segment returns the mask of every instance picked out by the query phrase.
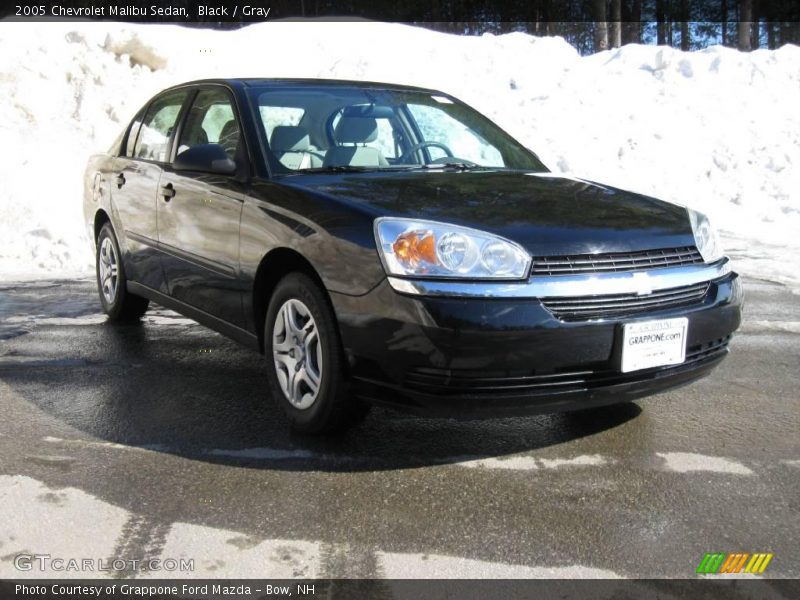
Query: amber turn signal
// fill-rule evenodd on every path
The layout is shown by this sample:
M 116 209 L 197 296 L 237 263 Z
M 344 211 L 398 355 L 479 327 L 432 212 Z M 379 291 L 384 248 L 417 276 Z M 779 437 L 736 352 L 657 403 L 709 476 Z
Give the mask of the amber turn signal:
M 435 237 L 432 231 L 407 231 L 399 235 L 394 242 L 392 246 L 395 255 L 399 261 L 411 267 L 415 267 L 422 263 L 437 264 L 435 248 Z

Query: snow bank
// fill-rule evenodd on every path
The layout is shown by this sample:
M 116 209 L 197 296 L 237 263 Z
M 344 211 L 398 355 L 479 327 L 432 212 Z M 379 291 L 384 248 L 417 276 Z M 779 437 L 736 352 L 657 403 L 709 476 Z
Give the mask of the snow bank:
M 391 23 L 265 23 L 229 33 L 157 25 L 73 24 L 49 23 L 35 26 L 1 23 L 0 34 L 0 279 L 90 273 L 92 260 L 81 224 L 80 203 L 83 168 L 88 154 L 106 149 L 135 111 L 147 98 L 168 85 L 201 77 L 239 76 L 314 77 L 376 80 L 434 87 L 452 93 L 484 112 L 538 154 L 551 168 L 697 207 L 709 213 L 747 271 L 800 286 L 800 176 L 800 47 L 745 53 L 719 47 L 689 53 L 667 48 L 633 45 L 583 58 L 562 39 L 518 35 L 459 37 Z

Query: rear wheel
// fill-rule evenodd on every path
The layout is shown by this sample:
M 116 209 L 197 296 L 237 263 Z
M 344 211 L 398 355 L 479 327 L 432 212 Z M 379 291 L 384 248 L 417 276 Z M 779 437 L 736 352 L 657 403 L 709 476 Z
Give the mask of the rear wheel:
M 282 407 L 290 420 L 294 430 L 304 433 L 325 433 L 344 429 L 356 423 L 366 415 L 370 406 L 351 397 L 348 383 L 344 373 L 344 360 L 334 315 L 321 288 L 307 275 L 298 272 L 287 275 L 277 284 L 266 313 L 264 339 L 270 391 Z
M 147 299 L 127 292 L 125 272 L 117 239 L 110 223 L 106 223 L 102 228 L 98 236 L 96 248 L 96 270 L 98 291 L 103 309 L 111 321 L 128 321 L 140 318 L 147 310 L 149 303 Z

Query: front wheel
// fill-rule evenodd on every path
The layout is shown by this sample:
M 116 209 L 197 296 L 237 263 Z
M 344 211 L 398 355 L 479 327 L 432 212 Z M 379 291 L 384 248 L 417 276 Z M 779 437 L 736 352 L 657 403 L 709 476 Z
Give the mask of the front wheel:
M 351 397 L 344 371 L 344 361 L 334 315 L 320 287 L 308 276 L 300 272 L 287 275 L 277 284 L 266 313 L 264 341 L 270 391 L 285 411 L 295 431 L 306 433 L 325 433 L 343 429 L 354 424 L 366 415 L 369 406 Z
M 116 321 L 126 321 L 138 319 L 146 312 L 149 304 L 148 300 L 130 293 L 126 289 L 126 281 L 124 266 L 121 259 L 121 254 L 115 234 L 110 223 L 106 223 L 102 228 L 98 236 L 96 248 L 96 270 L 98 290 L 103 309 L 110 319 Z

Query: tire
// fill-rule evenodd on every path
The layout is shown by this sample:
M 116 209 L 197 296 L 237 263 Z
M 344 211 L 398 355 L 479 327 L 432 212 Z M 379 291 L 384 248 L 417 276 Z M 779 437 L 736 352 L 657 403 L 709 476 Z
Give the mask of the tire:
M 269 302 L 265 320 L 264 344 L 270 393 L 282 407 L 296 432 L 311 434 L 329 433 L 343 430 L 354 425 L 365 417 L 370 406 L 352 397 L 344 369 L 345 362 L 335 317 L 323 290 L 313 279 L 301 272 L 294 272 L 287 275 L 279 281 Z
M 131 321 L 139 319 L 146 311 L 150 301 L 127 291 L 125 271 L 118 243 L 113 228 L 109 222 L 102 227 L 98 237 L 96 247 L 96 275 L 98 291 L 103 309 L 110 321 Z

